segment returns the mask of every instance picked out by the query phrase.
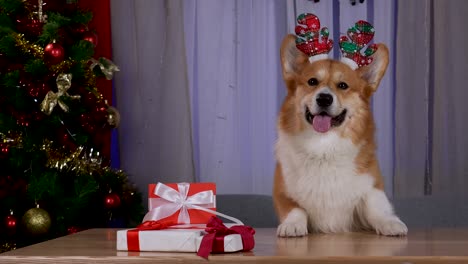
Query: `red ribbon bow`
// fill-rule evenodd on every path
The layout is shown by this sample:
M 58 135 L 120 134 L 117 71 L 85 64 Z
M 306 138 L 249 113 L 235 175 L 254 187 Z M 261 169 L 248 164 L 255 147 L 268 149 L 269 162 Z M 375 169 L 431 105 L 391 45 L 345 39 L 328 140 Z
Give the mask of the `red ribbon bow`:
M 165 229 L 173 225 L 177 224 L 178 223 L 174 221 L 170 221 L 162 219 L 163 220 L 155 221 L 146 221 L 137 226 L 136 229 L 134 229 L 127 231 L 127 238 L 128 250 L 131 251 L 140 251 L 139 238 L 139 231 L 146 230 L 158 230 Z
M 207 233 L 202 240 L 197 255 L 206 259 L 210 253 L 224 253 L 224 240 L 225 236 L 233 234 L 240 234 L 243 245 L 242 251 L 248 251 L 254 249 L 254 237 L 255 231 L 252 227 L 239 225 L 227 228 L 218 217 L 212 216 L 205 230 Z M 127 232 L 128 251 L 140 251 L 139 240 L 139 231 L 148 230 L 159 230 L 169 228 L 173 228 L 178 222 L 163 219 L 156 221 L 146 221 L 139 225 L 134 229 Z
M 207 233 L 203 238 L 200 245 L 197 255 L 204 258 L 208 258 L 209 253 L 224 253 L 224 240 L 225 236 L 233 234 L 240 234 L 242 239 L 243 247 L 242 251 L 248 251 L 253 249 L 255 244 L 254 239 L 255 230 L 249 226 L 233 226 L 228 229 L 218 217 L 212 216 L 205 230 Z

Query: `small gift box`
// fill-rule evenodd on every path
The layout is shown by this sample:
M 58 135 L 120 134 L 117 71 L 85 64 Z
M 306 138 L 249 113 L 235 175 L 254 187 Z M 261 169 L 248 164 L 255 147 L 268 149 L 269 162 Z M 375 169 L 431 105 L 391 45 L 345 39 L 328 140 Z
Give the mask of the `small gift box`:
M 181 224 L 206 224 L 216 209 L 216 185 L 213 183 L 174 183 L 168 184 L 158 183 L 149 185 L 149 211 L 144 217 L 143 222 L 148 221 L 157 221 L 163 219 L 169 220 Z
M 248 251 L 254 248 L 254 235 L 255 231 L 251 227 L 233 224 L 228 227 L 224 225 L 220 219 L 212 216 L 205 228 L 199 228 L 204 225 L 180 226 L 182 225 L 171 226 L 171 222 L 159 221 L 147 221 L 140 225 L 136 229 L 126 230 L 121 230 L 117 232 L 117 250 L 134 251 L 158 251 L 181 252 L 198 252 L 198 255 L 205 258 L 211 253 L 224 253 L 240 251 Z

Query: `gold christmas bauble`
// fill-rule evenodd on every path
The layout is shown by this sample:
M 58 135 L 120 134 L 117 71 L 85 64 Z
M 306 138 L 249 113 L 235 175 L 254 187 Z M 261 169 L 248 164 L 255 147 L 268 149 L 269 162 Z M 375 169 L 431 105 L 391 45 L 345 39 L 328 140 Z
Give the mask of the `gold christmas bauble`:
M 120 122 L 120 114 L 118 110 L 115 107 L 109 106 L 107 110 L 108 113 L 107 120 L 108 125 L 112 128 L 116 128 L 119 126 Z
M 22 224 L 25 231 L 29 234 L 33 236 L 40 236 L 48 233 L 51 226 L 51 219 L 47 211 L 40 208 L 31 208 L 23 215 L 22 220 Z
M 5 242 L 7 243 L 0 244 L 0 254 L 4 252 L 10 251 L 16 249 L 16 243 L 12 242 Z

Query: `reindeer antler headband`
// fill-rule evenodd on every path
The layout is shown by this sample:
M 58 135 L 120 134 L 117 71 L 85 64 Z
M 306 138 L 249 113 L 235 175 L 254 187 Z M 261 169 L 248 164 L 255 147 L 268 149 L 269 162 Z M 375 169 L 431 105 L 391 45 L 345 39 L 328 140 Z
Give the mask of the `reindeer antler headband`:
M 309 56 L 309 61 L 312 62 L 317 60 L 324 59 L 328 58 L 328 54 L 333 46 L 333 40 L 329 39 L 329 31 L 327 27 L 320 29 L 320 21 L 317 16 L 309 13 L 305 13 L 298 16 L 297 21 L 300 25 L 296 26 L 295 30 L 296 36 L 296 47 L 304 53 Z
M 298 15 L 297 21 L 299 25 L 295 27 L 296 39 L 296 47 L 308 56 L 311 63 L 315 61 L 328 58 L 328 54 L 331 50 L 333 46 L 333 40 L 329 39 L 329 32 L 327 27 L 320 29 L 320 21 L 317 16 L 309 13 Z M 347 36 L 342 36 L 339 43 L 342 54 L 341 61 L 349 66 L 353 69 L 367 65 L 371 63 L 372 59 L 371 55 L 374 54 L 377 49 L 377 45 L 375 44 L 368 45 L 373 38 L 375 31 L 372 25 L 368 22 L 361 20 L 347 30 Z M 363 53 L 360 52 L 367 46 Z
M 363 53 L 360 52 L 370 43 L 374 36 L 375 31 L 372 25 L 368 22 L 361 20 L 356 22 L 354 26 L 349 28 L 347 32 L 347 36 L 342 36 L 340 39 L 340 48 L 342 52 L 343 57 L 341 61 L 347 64 L 354 69 L 370 64 L 372 61 L 371 55 L 374 54 L 377 49 L 377 44 L 372 44 L 367 47 Z

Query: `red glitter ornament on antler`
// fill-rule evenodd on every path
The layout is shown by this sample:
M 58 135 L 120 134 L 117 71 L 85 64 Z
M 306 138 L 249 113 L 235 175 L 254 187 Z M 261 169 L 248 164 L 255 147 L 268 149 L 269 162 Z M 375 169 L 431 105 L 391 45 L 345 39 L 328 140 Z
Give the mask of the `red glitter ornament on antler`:
M 376 51 L 378 46 L 375 44 L 368 45 L 372 40 L 375 32 L 374 27 L 370 23 L 366 21 L 361 20 L 356 22 L 354 26 L 348 29 L 347 36 L 342 36 L 340 39 L 340 48 L 343 56 L 341 61 L 345 63 L 354 69 L 367 65 L 371 63 L 373 59 L 371 56 Z M 362 54 L 361 50 L 365 48 L 367 44 L 368 46 Z
M 333 46 L 333 40 L 329 39 L 329 31 L 327 27 L 320 29 L 320 21 L 317 16 L 309 13 L 305 13 L 298 16 L 297 20 L 298 24 L 295 29 L 296 37 L 296 47 L 305 54 L 309 56 L 309 61 L 312 62 L 319 60 L 328 58 L 328 54 L 331 50 Z

